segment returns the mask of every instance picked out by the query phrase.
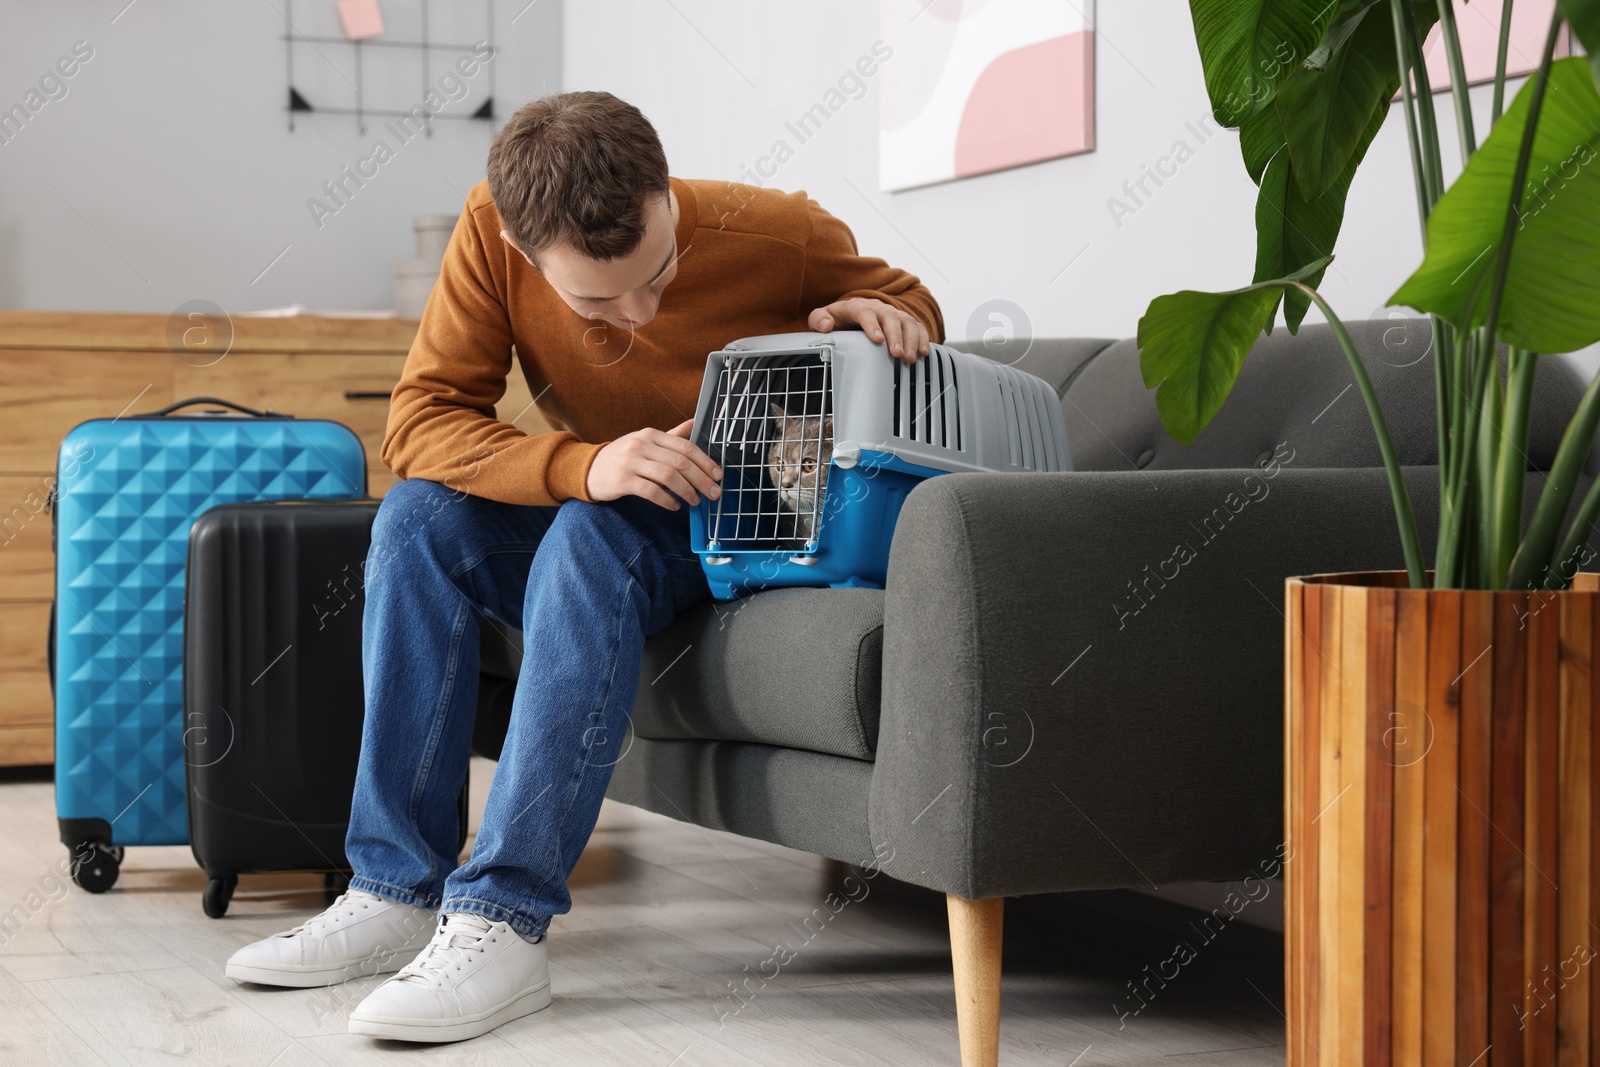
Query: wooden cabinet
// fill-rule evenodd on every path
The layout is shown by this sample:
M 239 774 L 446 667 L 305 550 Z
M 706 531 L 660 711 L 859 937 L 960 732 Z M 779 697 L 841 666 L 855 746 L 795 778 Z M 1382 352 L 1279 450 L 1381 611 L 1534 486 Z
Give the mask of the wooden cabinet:
M 234 317 L 230 321 L 202 322 L 186 336 L 187 324 L 165 316 L 0 310 L 0 765 L 49 763 L 52 758 L 53 710 L 46 665 L 47 622 L 54 581 L 49 512 L 43 506 L 53 484 L 57 451 L 64 435 L 82 421 L 148 412 L 190 395 L 216 397 L 258 409 L 340 421 L 355 430 L 366 447 L 370 494 L 381 497 L 395 482 L 379 457 L 391 389 L 399 376 L 416 329 L 416 320 Z M 501 411 L 529 434 L 549 429 L 532 404 L 520 373 L 513 373 Z M 185 347 L 192 336 L 210 347 Z

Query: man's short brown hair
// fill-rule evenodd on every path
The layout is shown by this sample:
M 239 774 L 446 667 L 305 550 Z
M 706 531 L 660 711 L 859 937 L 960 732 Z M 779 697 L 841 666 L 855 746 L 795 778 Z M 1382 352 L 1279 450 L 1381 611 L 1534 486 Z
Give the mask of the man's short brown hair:
M 488 153 L 487 182 L 503 224 L 520 248 L 530 257 L 565 240 L 591 259 L 610 260 L 637 250 L 644 232 L 646 213 L 655 196 L 668 192 L 668 173 L 664 152 L 654 127 L 638 109 L 607 92 L 585 91 L 548 95 L 521 106 L 497 134 Z

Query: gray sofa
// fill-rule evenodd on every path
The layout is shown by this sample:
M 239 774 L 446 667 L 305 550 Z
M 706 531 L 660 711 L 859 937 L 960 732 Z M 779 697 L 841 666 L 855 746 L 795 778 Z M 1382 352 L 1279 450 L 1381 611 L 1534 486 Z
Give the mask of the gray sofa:
M 887 589 L 772 590 L 695 611 L 649 641 L 633 718 L 634 747 L 616 766 L 609 796 L 655 812 L 861 865 L 949 895 L 964 1063 L 994 1063 L 999 997 L 1000 898 L 1022 894 L 1241 878 L 1272 871 L 1282 838 L 1282 581 L 1288 575 L 1402 565 L 1382 463 L 1350 370 L 1325 326 L 1309 326 L 1294 338 L 1281 329 L 1258 344 L 1220 415 L 1191 447 L 1177 445 L 1161 428 L 1131 340 L 1036 340 L 1017 366 L 1052 382 L 1062 397 L 1076 471 L 1056 474 L 955 474 L 928 480 L 908 496 L 893 543 Z M 1438 499 L 1432 365 L 1425 319 L 1351 324 L 1388 417 L 1430 558 Z M 1546 469 L 1585 383 L 1569 361 L 1544 359 L 1537 380 L 1529 469 Z M 493 628 L 485 630 L 479 749 L 497 752 L 520 654 Z

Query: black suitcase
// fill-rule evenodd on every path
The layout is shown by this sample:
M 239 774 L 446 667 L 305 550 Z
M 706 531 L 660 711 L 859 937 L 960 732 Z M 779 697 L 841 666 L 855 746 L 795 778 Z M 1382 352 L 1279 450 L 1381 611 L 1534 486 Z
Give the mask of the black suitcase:
M 196 859 L 208 877 L 202 900 L 206 914 L 216 919 L 225 913 L 240 873 L 321 869 L 329 897 L 342 890 L 349 873 L 344 844 L 351 808 L 364 716 L 361 647 L 365 560 L 379 500 L 231 503 L 207 510 L 193 525 L 188 551 L 183 660 L 184 732 L 189 838 Z M 460 800 L 462 843 L 466 833 L 466 790 Z

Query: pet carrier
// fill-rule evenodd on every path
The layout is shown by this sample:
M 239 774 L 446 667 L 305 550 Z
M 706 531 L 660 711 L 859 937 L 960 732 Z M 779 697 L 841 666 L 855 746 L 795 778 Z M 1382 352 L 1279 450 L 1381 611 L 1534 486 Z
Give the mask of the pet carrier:
M 1054 390 L 1039 378 L 984 358 L 936 344 L 912 365 L 894 358 L 858 330 L 826 334 L 798 333 L 741 339 L 710 355 L 694 420 L 693 440 L 723 468 L 723 492 L 717 500 L 704 499 L 691 512 L 691 547 L 701 559 L 714 597 L 727 600 L 756 589 L 783 586 L 883 587 L 895 523 L 906 495 L 924 478 L 959 471 L 1068 471 L 1071 463 L 1062 410 Z

